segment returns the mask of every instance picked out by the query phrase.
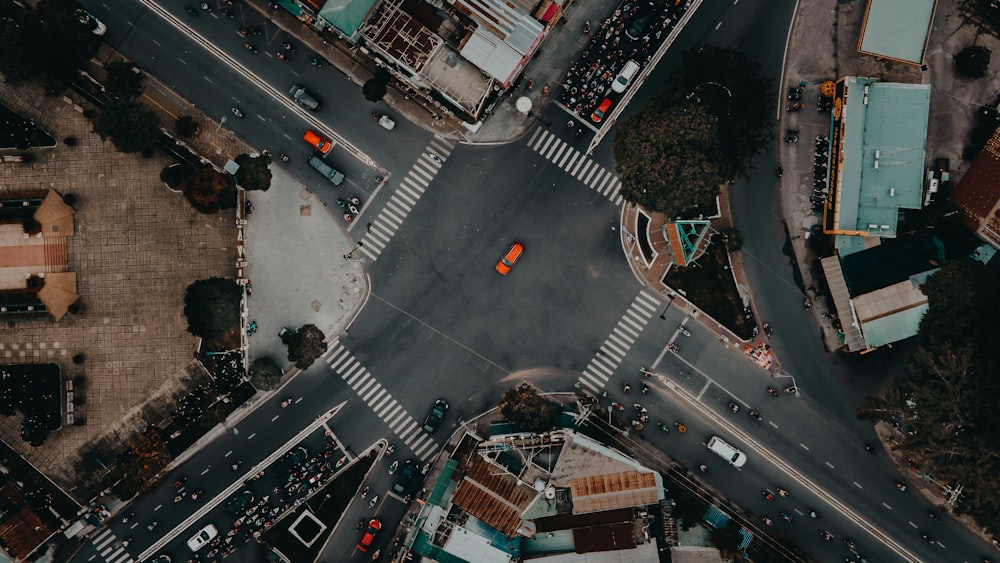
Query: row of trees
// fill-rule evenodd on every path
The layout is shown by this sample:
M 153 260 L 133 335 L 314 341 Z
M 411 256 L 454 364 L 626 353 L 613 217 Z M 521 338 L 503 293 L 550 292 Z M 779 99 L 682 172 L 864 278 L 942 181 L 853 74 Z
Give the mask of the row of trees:
M 663 213 L 671 217 L 693 217 L 714 209 L 714 201 L 723 183 L 747 174 L 753 157 L 773 140 L 773 88 L 771 81 L 761 76 L 759 65 L 747 59 L 743 52 L 730 48 L 706 46 L 684 52 L 679 69 L 665 85 L 664 92 L 652 100 L 636 115 L 624 121 L 615 131 L 613 148 L 616 170 L 622 181 L 622 193 L 625 199 L 650 211 Z
M 992 476 L 1000 471 L 1000 434 L 993 433 L 1000 427 L 1000 409 L 996 409 L 996 399 L 1000 390 L 1000 354 L 996 345 L 1000 332 L 996 320 L 1000 314 L 1000 299 L 995 290 L 1000 282 L 1000 276 L 978 261 L 964 258 L 947 262 L 921 287 L 928 299 L 929 310 L 921 321 L 916 348 L 909 359 L 906 372 L 893 378 L 874 395 L 866 398 L 857 412 L 860 419 L 889 422 L 901 430 L 903 436 L 900 446 L 921 471 L 950 486 L 964 489 L 956 509 L 971 515 L 994 535 L 1000 534 L 1000 495 Z

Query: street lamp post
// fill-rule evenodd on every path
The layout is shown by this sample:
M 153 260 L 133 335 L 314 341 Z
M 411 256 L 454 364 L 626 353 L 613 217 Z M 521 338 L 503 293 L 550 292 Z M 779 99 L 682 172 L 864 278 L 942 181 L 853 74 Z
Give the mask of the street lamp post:
M 670 300 L 669 301 L 667 305 L 665 307 L 663 311 L 658 317 L 662 320 L 666 320 L 666 313 L 673 301 L 676 296 L 676 295 L 672 293 L 668 296 Z
M 343 255 L 344 259 L 349 261 L 353 259 L 353 256 L 356 251 L 360 250 L 361 247 L 363 247 L 363 241 L 359 241 L 356 246 L 347 253 Z

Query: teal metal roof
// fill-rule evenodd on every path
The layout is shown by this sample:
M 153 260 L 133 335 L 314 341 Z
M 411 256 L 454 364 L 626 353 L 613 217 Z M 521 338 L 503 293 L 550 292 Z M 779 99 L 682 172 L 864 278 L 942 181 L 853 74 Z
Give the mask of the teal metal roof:
M 924 51 L 935 7 L 935 0 L 869 0 L 859 47 L 860 52 L 919 65 L 923 60 Z
M 352 36 L 364 22 L 376 0 L 327 0 L 322 9 L 320 9 L 317 15 L 348 37 Z
M 920 321 L 929 308 L 926 303 L 918 306 L 906 309 L 890 315 L 862 323 L 862 327 L 865 343 L 868 347 L 875 348 L 903 340 L 916 335 L 918 331 Z
M 845 80 L 847 92 L 844 114 L 842 149 L 844 154 L 840 176 L 837 229 L 865 231 L 874 236 L 895 237 L 899 209 L 921 209 L 930 91 L 930 86 L 921 84 L 879 83 L 875 79 L 849 76 Z

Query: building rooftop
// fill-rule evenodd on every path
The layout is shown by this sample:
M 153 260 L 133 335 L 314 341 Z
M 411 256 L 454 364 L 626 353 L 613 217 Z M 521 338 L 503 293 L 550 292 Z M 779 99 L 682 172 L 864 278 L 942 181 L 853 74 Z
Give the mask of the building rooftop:
M 996 247 L 1000 247 L 1000 128 L 998 128 L 977 157 L 956 187 L 950 198 L 962 210 L 966 225 L 984 240 Z
M 922 63 L 935 8 L 935 0 L 868 0 L 858 49 L 861 53 L 919 66 Z
M 318 11 L 318 16 L 350 38 L 361 26 L 375 3 L 375 0 L 326 0 Z M 310 3 L 315 5 L 315 1 Z
M 833 231 L 888 237 L 895 237 L 900 209 L 920 209 L 922 204 L 930 86 L 917 84 L 879 83 L 874 79 L 859 77 L 846 77 L 843 81 L 843 95 L 839 101 L 842 113 L 841 169 L 837 180 Z
M 481 456 L 474 456 L 466 473 L 451 500 L 453 504 L 509 537 L 515 536 L 522 524 L 522 514 L 539 493 L 531 487 L 522 483 L 502 466 L 493 463 Z
M 920 321 L 929 308 L 926 295 L 919 289 L 919 285 L 930 272 L 854 298 L 853 302 L 867 347 L 875 348 L 917 335 Z

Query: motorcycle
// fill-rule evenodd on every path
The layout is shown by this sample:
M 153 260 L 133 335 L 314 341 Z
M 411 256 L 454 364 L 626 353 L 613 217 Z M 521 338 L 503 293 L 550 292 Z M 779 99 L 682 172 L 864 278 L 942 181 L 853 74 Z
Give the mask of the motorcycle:
M 767 389 L 768 393 L 773 397 L 779 397 L 779 394 L 777 389 L 773 386 L 768 386 Z
M 154 521 L 147 525 L 147 529 L 148 531 L 152 531 L 158 525 L 158 521 Z
M 611 407 L 615 409 L 616 410 L 620 411 L 624 410 L 624 405 L 621 404 L 615 401 L 611 403 Z
M 340 457 L 335 464 L 335 468 L 339 468 L 343 466 L 347 461 L 347 456 L 345 455 Z
M 689 336 L 691 335 L 690 331 L 683 326 L 679 326 L 678 329 L 684 336 Z
M 237 460 L 237 461 L 233 463 L 231 467 L 233 472 L 238 471 L 238 470 L 241 466 L 243 462 L 241 461 L 243 460 Z
M 288 58 L 284 53 L 279 52 L 276 56 L 277 59 L 282 62 L 287 62 Z
M 732 401 L 730 401 L 729 403 L 728 401 L 728 406 L 731 411 L 731 412 L 735 414 L 739 412 L 740 408 L 739 405 Z
M 283 153 L 279 153 L 279 159 L 283 162 L 289 162 L 289 157 L 287 154 L 282 152 Z
M 803 301 L 803 307 L 806 309 L 810 309 L 812 305 L 811 298 L 807 296 L 806 296 Z
M 776 490 L 780 497 L 787 498 L 789 495 L 788 491 L 782 488 L 778 487 L 777 486 Z
M 675 427 L 679 433 L 685 433 L 688 431 L 687 430 L 686 426 L 679 422 L 675 421 L 675 424 L 674 422 Z
M 179 478 L 176 482 L 175 480 L 174 486 L 177 488 L 181 488 L 186 482 L 188 478 L 186 477 L 187 476 Z
M 254 206 L 250 200 L 245 200 L 244 211 L 245 215 L 249 216 L 254 210 Z M 248 294 L 251 290 L 249 289 L 250 283 L 247 284 L 248 290 Z
M 643 383 L 641 389 L 641 393 L 645 395 L 646 394 L 649 392 L 649 386 L 645 383 Z
M 389 467 L 389 474 L 391 475 L 395 473 L 398 468 L 398 460 L 395 460 Z
M 135 513 L 134 512 L 130 512 L 126 514 L 122 517 L 122 522 L 125 523 L 129 522 L 135 515 Z
M 212 9 L 211 8 L 207 2 L 201 2 L 200 6 L 202 10 L 212 13 Z
M 631 387 L 629 383 L 627 382 L 625 382 L 623 388 L 623 393 L 627 395 L 630 391 Z
M 792 523 L 793 519 L 793 518 L 789 513 L 785 512 L 781 512 L 780 514 L 781 518 L 787 522 L 788 523 Z
M 193 8 L 190 7 L 186 8 L 186 11 L 189 15 L 197 17 L 198 15 L 198 11 Z
M 366 498 L 370 490 L 370 486 L 365 486 L 360 495 L 362 498 Z
M 291 398 L 287 398 L 280 403 L 281 408 L 286 408 L 292 404 L 293 403 L 293 399 Z
M 585 34 L 589 34 L 591 29 L 589 20 L 584 22 L 583 27 L 583 33 Z
M 669 433 L 669 426 L 662 422 L 657 422 L 657 426 L 661 431 Z
M 385 452 L 386 455 L 392 455 L 394 451 L 394 445 L 390 443 L 390 444 L 387 445 Z
M 877 452 L 876 451 L 872 445 L 868 443 L 865 443 L 864 446 L 867 452 L 871 454 L 875 454 Z
M 794 394 L 797 392 L 797 388 L 795 385 L 791 385 L 784 388 L 783 390 L 785 393 Z
M 178 495 L 176 495 L 173 501 L 175 503 L 179 502 L 184 499 L 184 495 L 180 494 Z
M 314 66 L 318 68 L 323 66 L 321 62 L 318 58 L 314 57 L 310 59 L 310 63 L 313 67 Z
M 249 43 L 244 43 L 244 48 L 251 52 L 255 54 L 259 52 L 259 51 L 253 44 Z
M 368 505 L 369 509 L 373 508 L 377 505 L 379 497 L 380 496 L 376 495 L 370 501 Z
M 636 410 L 637 412 L 642 413 L 647 413 L 648 409 L 644 407 L 640 404 L 636 403 L 632 405 Z
M 773 520 L 766 516 L 761 517 L 763 523 L 769 526 L 773 526 Z
M 749 416 L 753 419 L 757 421 L 761 421 L 762 417 L 759 412 L 753 409 L 752 408 L 749 412 Z
M 295 50 L 291 43 L 286 41 L 282 43 L 282 48 L 290 52 L 294 52 Z
M 198 490 L 191 493 L 190 496 L 191 500 L 196 500 L 200 497 L 203 492 L 202 490 Z
M 668 350 L 669 350 L 675 353 L 679 353 L 679 347 L 672 343 L 668 343 L 667 346 Z
M 777 165 L 775 169 L 776 173 L 779 178 L 782 177 L 783 171 L 783 167 L 782 169 L 781 165 Z
M 905 492 L 907 488 L 904 484 L 896 480 L 895 484 L 896 488 L 901 492 Z
M 235 19 L 235 13 L 231 10 L 227 8 L 224 8 L 220 10 L 221 14 L 231 19 Z
M 699 464 L 698 466 L 699 470 L 703 473 L 707 473 L 709 470 L 708 466 L 704 464 Z
M 814 509 L 808 508 L 807 507 L 806 512 L 810 518 L 814 519 L 818 519 L 818 514 Z
M 244 116 L 243 112 L 238 108 L 234 107 L 232 108 L 231 109 L 231 113 L 238 118 L 243 118 Z

